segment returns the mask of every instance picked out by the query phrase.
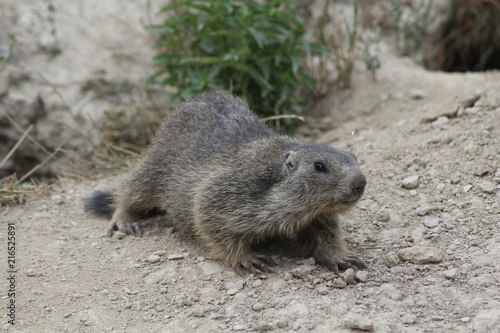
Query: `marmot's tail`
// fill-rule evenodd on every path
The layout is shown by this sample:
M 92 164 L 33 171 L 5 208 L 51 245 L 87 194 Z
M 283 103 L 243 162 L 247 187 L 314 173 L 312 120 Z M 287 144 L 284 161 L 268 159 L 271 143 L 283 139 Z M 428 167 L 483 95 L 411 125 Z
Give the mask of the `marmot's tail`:
M 115 209 L 114 206 L 114 200 L 115 196 L 113 192 L 109 191 L 107 192 L 99 191 L 94 193 L 91 197 L 85 199 L 85 208 L 84 206 L 85 211 L 90 213 L 96 216 L 111 219 Z

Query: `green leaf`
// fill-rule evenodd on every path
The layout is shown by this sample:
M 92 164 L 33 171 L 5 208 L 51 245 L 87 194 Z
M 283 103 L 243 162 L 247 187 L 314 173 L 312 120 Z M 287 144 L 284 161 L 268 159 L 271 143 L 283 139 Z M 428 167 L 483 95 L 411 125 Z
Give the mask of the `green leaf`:
M 263 47 L 262 38 L 262 34 L 254 28 L 253 27 L 249 27 L 247 30 L 252 36 L 258 45 L 262 50 Z

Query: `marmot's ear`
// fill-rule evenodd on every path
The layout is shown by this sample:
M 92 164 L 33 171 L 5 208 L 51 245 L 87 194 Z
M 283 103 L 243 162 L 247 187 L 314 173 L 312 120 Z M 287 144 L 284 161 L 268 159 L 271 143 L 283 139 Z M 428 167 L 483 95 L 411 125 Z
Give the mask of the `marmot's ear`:
M 286 154 L 285 159 L 285 165 L 288 169 L 292 169 L 296 167 L 298 161 L 297 156 L 297 152 L 295 151 L 290 151 Z

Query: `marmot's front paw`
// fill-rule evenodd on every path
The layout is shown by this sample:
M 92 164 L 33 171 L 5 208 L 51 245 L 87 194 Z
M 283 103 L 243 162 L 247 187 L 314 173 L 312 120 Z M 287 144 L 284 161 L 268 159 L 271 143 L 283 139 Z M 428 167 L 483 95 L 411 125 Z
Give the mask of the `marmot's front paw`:
M 273 271 L 272 267 L 276 265 L 272 260 L 266 257 L 256 257 L 250 256 L 243 259 L 233 265 L 233 269 L 242 276 L 246 276 L 246 273 L 250 273 L 256 276 L 260 276 L 266 273 L 272 273 Z
M 367 265 L 355 256 L 348 256 L 338 257 L 334 256 L 336 257 L 331 257 L 326 260 L 322 260 L 320 259 L 316 261 L 336 273 L 340 270 L 347 270 L 348 268 L 352 268 L 357 271 L 359 269 L 369 269 L 369 266 Z
M 133 235 L 137 236 L 142 237 L 141 225 L 137 224 L 138 223 L 133 223 L 129 225 L 126 224 L 121 221 L 116 222 L 112 221 L 109 228 L 106 234 L 110 237 L 113 235 L 114 231 L 120 231 L 127 234 L 128 235 Z

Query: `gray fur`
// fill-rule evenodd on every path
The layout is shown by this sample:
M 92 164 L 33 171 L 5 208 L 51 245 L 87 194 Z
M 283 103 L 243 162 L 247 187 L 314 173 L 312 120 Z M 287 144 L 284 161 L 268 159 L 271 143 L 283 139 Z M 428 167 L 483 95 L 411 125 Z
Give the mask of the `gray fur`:
M 295 139 L 275 132 L 266 127 L 240 100 L 225 92 L 212 92 L 200 96 L 181 105 L 175 113 L 163 123 L 144 161 L 116 193 L 110 233 L 117 228 L 130 233 L 141 233 L 133 218 L 154 211 L 163 211 L 176 226 L 194 235 L 211 250 L 213 256 L 229 264 L 238 272 L 249 271 L 257 274 L 268 270 L 265 260 L 257 258 L 252 250 L 255 245 L 270 239 L 295 239 L 302 255 L 311 255 L 332 270 L 349 267 L 366 267 L 361 261 L 350 255 L 342 239 L 338 216 L 353 206 L 363 194 L 366 180 L 358 165 L 356 157 L 352 153 L 327 146 L 302 144 Z M 326 169 L 318 172 L 316 162 L 321 162 Z

